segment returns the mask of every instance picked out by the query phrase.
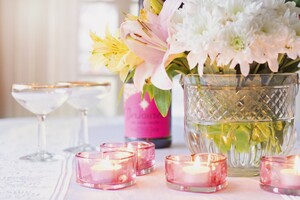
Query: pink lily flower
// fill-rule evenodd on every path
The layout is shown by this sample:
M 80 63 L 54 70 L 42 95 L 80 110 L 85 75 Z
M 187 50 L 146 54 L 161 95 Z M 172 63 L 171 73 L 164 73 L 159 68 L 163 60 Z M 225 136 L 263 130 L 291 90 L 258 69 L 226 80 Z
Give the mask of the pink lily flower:
M 133 78 L 134 83 L 137 88 L 142 91 L 144 85 L 147 78 L 151 77 L 152 84 L 158 88 L 165 90 L 168 90 L 172 88 L 172 82 L 166 72 L 166 67 L 176 55 L 169 55 L 169 46 L 167 42 L 167 39 L 169 35 L 168 25 L 170 18 L 173 14 L 179 7 L 181 4 L 182 0 L 166 0 L 162 9 L 158 16 L 150 12 L 146 12 L 147 20 L 139 18 L 134 20 L 128 20 L 122 23 L 120 30 L 121 34 L 121 37 L 132 52 L 144 60 L 145 62 L 140 65 L 136 68 L 135 74 Z

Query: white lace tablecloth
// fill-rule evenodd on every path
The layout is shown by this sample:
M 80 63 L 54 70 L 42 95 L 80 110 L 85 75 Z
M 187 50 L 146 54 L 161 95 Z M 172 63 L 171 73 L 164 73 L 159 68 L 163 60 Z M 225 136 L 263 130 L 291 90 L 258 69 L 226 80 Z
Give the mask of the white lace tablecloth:
M 77 127 L 73 125 L 77 121 L 51 120 L 46 119 L 47 141 L 47 149 L 51 152 L 56 153 L 60 159 L 55 162 L 39 163 L 19 160 L 18 158 L 24 155 L 32 153 L 36 151 L 37 141 L 37 120 L 34 118 L 25 118 L 21 119 L 4 119 L 0 120 L 0 200 L 44 200 L 51 199 L 55 200 L 64 199 L 67 190 L 71 179 L 73 167 L 73 155 L 63 153 L 62 149 L 74 144 L 74 140 L 72 136 Z
M 136 185 L 120 190 L 107 191 L 92 189 L 79 186 L 75 181 L 75 175 L 73 163 L 74 155 L 65 153 L 62 150 L 76 143 L 75 136 L 79 127 L 79 118 L 62 118 L 56 119 L 50 116 L 46 121 L 47 137 L 47 148 L 49 151 L 60 155 L 61 159 L 55 162 L 39 163 L 33 163 L 19 160 L 18 158 L 23 155 L 35 151 L 37 138 L 36 131 L 36 118 L 8 119 L 0 119 L 0 200 L 26 200 L 45 200 L 49 199 L 58 200 L 62 199 L 69 200 L 83 200 L 81 199 L 96 200 L 102 199 L 109 200 L 169 200 L 186 200 L 204 200 L 208 199 L 219 200 L 250 200 L 282 199 L 287 200 L 292 198 L 287 196 L 275 194 L 261 190 L 259 187 L 259 177 L 245 178 L 228 178 L 228 188 L 212 194 L 207 194 L 183 192 L 169 189 L 166 184 L 164 172 L 164 159 L 166 155 L 173 154 L 185 154 L 190 153 L 184 143 L 183 122 L 182 118 L 174 118 L 172 122 L 172 129 L 173 143 L 171 148 L 161 149 L 156 150 L 156 169 L 153 173 L 143 176 L 138 176 Z M 89 117 L 90 138 L 92 144 L 98 145 L 104 142 L 120 142 L 124 141 L 123 134 L 123 119 L 121 115 L 118 117 Z M 300 153 L 297 148 L 295 152 Z M 300 130 L 299 123 L 298 124 L 298 130 Z

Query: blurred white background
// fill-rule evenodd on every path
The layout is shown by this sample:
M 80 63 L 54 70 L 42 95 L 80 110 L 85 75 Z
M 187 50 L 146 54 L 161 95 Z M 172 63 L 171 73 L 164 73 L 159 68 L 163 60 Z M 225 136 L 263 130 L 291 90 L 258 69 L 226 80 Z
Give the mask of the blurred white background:
M 119 25 L 123 21 L 124 13 L 130 12 L 137 15 L 138 9 L 138 0 L 0 0 L 0 102 L 0 118 L 11 117 L 31 116 L 33 115 L 21 107 L 10 95 L 12 83 L 31 82 L 49 82 L 83 80 L 108 81 L 112 82 L 112 89 L 109 95 L 99 104 L 98 109 L 93 110 L 92 114 L 111 115 L 122 114 L 122 102 L 119 102 L 118 97 L 121 86 L 119 77 L 107 71 L 104 67 L 97 69 L 91 67 L 88 61 L 92 43 L 89 37 L 89 31 L 95 32 L 99 35 L 103 35 L 106 27 L 108 26 L 113 34 Z M 173 87 L 172 116 L 183 116 L 183 91 L 176 79 Z M 74 115 L 76 111 L 66 104 L 53 113 L 55 115 Z M 300 116 L 300 95 L 298 95 L 297 119 L 299 122 Z
M 20 106 L 16 102 L 10 95 L 12 83 L 26 83 L 30 82 L 51 83 L 59 81 L 91 80 L 94 81 L 110 81 L 112 84 L 112 89 L 109 96 L 104 99 L 99 105 L 99 109 L 94 109 L 95 114 L 112 115 L 118 114 L 122 112 L 122 105 L 118 100 L 119 91 L 121 86 L 118 76 L 110 73 L 104 68 L 96 69 L 91 66 L 88 61 L 92 44 L 89 34 L 90 31 L 95 32 L 99 35 L 103 35 L 106 27 L 108 26 L 113 34 L 123 19 L 126 13 L 130 12 L 138 14 L 138 0 L 0 0 L 0 82 L 1 80 L 0 89 L 1 93 L 0 100 L 0 117 L 9 117 L 30 116 L 31 114 Z M 55 115 L 69 115 L 75 112 L 71 107 L 66 104 L 53 113 Z

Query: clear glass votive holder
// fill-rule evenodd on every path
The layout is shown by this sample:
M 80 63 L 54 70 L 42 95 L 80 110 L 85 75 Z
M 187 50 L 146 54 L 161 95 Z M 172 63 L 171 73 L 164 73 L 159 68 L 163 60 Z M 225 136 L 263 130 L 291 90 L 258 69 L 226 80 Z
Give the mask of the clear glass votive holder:
M 218 191 L 227 186 L 227 159 L 225 155 L 212 153 L 201 153 L 203 154 L 183 155 L 170 155 L 166 157 L 165 162 L 165 173 L 167 184 L 170 188 L 183 191 L 194 192 L 210 193 Z
M 136 156 L 136 173 L 138 176 L 148 174 L 154 171 L 155 159 L 155 147 L 154 143 L 150 142 L 138 141 L 132 141 L 134 142 L 118 143 L 104 143 L 100 145 L 100 149 L 101 151 L 114 150 L 122 150 L 134 152 Z
M 134 153 L 126 151 L 107 151 L 103 152 L 80 152 L 75 155 L 76 171 L 76 182 L 81 185 L 92 188 L 107 190 L 112 190 L 124 188 L 134 184 L 136 176 L 135 163 L 135 157 Z
M 300 195 L 300 155 L 292 155 L 290 156 L 265 156 L 261 158 L 260 167 L 260 187 L 264 190 L 269 191 L 275 193 L 290 195 Z

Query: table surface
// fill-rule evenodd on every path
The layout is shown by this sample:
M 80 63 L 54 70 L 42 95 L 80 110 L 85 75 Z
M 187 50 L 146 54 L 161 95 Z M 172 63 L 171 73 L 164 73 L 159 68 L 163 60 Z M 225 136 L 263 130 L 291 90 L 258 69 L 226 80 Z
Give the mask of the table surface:
M 195 199 L 200 200 L 212 199 L 219 200 L 231 200 L 236 199 L 241 200 L 254 199 L 258 200 L 273 199 L 297 199 L 290 196 L 274 194 L 260 189 L 259 184 L 259 177 L 228 177 L 228 187 L 216 193 L 209 194 L 185 192 L 173 190 L 167 187 L 164 172 L 164 162 L 165 156 L 172 154 L 188 154 L 189 152 L 184 142 L 183 118 L 172 118 L 172 146 L 168 148 L 156 150 L 156 170 L 150 174 L 136 177 L 136 185 L 119 190 L 107 191 L 88 188 L 80 186 L 75 182 L 74 161 L 74 155 L 62 152 L 62 150 L 75 144 L 76 142 L 76 134 L 79 128 L 79 118 L 55 118 L 50 116 L 46 119 L 47 141 L 47 149 L 60 156 L 60 160 L 55 162 L 39 163 L 34 163 L 17 159 L 21 156 L 35 151 L 37 138 L 36 131 L 37 122 L 35 118 L 26 118 L 0 119 L 0 200 L 23 199 L 39 200 L 50 199 L 59 199 L 74 200 L 87 199 L 91 200 L 95 199 L 132 200 L 150 200 L 187 199 L 191 200 Z M 89 118 L 89 137 L 92 145 L 97 146 L 102 143 L 107 142 L 124 142 L 123 129 L 123 116 L 111 117 L 98 117 L 94 116 Z M 296 147 L 293 153 L 299 151 Z

